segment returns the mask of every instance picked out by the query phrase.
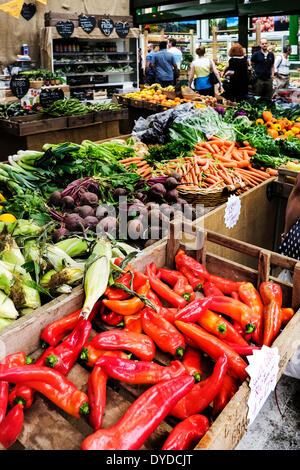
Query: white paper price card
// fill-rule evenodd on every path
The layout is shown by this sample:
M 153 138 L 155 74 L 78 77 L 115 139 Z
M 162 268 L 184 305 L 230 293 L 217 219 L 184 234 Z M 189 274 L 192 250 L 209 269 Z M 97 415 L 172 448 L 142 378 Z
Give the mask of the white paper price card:
M 228 199 L 225 210 L 224 218 L 226 227 L 231 228 L 235 226 L 239 218 L 240 213 L 241 209 L 241 202 L 239 197 L 235 195 L 231 195 Z
M 280 358 L 277 347 L 271 348 L 267 346 L 263 345 L 260 350 L 254 350 L 253 355 L 247 357 L 249 364 L 246 369 L 250 377 L 249 388 L 250 386 L 250 393 L 248 401 L 248 413 L 249 425 L 252 423 L 267 399 L 270 393 L 275 389 L 279 368 L 279 360 Z

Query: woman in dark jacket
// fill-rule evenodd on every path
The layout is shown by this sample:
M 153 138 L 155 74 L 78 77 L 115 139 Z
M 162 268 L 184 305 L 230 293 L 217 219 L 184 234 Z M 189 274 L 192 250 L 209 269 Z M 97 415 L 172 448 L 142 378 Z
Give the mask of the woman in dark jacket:
M 245 55 L 243 47 L 238 43 L 234 43 L 229 52 L 229 56 L 230 58 L 227 66 L 224 71 L 224 77 L 227 79 L 224 84 L 225 92 L 223 96 L 228 100 L 238 102 L 243 100 L 247 94 L 248 90 L 248 60 Z M 226 82 L 227 82 L 227 86 L 225 86 Z

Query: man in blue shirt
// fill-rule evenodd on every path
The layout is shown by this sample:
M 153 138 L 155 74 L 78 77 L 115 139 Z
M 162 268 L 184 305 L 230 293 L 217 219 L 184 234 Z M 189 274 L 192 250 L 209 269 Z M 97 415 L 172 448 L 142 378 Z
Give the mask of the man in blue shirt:
M 153 58 L 155 54 L 154 48 L 153 44 L 149 43 L 148 46 L 148 52 L 146 57 L 145 74 L 145 82 L 147 85 L 151 85 L 154 83 L 155 79 L 154 73 L 152 69 L 151 65 L 153 62 Z
M 262 39 L 260 45 L 260 49 L 252 55 L 251 60 L 251 64 L 254 69 L 256 77 L 255 90 L 255 95 L 265 98 L 271 99 L 273 92 L 274 65 L 275 58 L 273 53 L 268 51 L 268 43 L 267 39 Z
M 151 65 L 153 71 L 155 75 L 155 82 L 160 84 L 164 88 L 170 85 L 175 85 L 175 77 L 178 78 L 179 76 L 179 72 L 174 54 L 167 51 L 167 41 L 161 41 L 159 45 L 159 51 L 155 54 L 153 58 L 153 62 Z
M 181 66 L 182 60 L 182 54 L 181 50 L 176 47 L 177 42 L 176 41 L 174 38 L 169 38 L 168 43 L 168 52 L 173 53 L 175 56 L 177 68 L 178 67 L 179 71 Z

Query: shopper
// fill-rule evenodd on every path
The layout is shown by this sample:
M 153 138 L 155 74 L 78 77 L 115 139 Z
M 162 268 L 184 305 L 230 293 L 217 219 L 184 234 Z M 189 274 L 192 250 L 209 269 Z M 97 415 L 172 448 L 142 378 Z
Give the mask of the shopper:
M 276 57 L 275 62 L 274 68 L 275 82 L 275 89 L 288 88 L 289 84 L 290 73 L 289 71 L 290 65 L 289 56 L 291 52 L 291 47 L 289 46 L 285 46 L 284 45 L 282 54 Z
M 262 39 L 260 43 L 260 49 L 252 55 L 251 60 L 251 64 L 254 68 L 256 79 L 254 90 L 255 95 L 265 98 L 270 99 L 272 98 L 273 90 L 273 86 L 272 81 L 274 77 L 274 62 L 275 60 L 273 52 L 268 51 L 268 43 L 267 39 Z
M 285 221 L 284 232 L 282 235 L 281 245 L 279 248 L 279 252 L 284 255 L 292 258 L 300 260 L 300 174 L 297 175 L 296 181 L 290 194 L 288 199 L 285 216 Z
M 222 88 L 221 80 L 220 76 L 213 61 L 210 59 L 205 57 L 205 46 L 199 46 L 196 51 L 198 58 L 191 63 L 190 71 L 189 76 L 189 86 L 191 86 L 194 79 L 194 88 L 199 94 L 204 95 L 214 96 L 214 85 L 212 84 L 210 74 L 214 73 L 218 81 L 219 85 L 220 92 Z
M 239 43 L 234 43 L 229 51 L 229 58 L 228 64 L 224 70 L 224 77 L 227 77 L 228 81 L 227 83 L 227 87 L 223 96 L 230 101 L 239 102 L 243 100 L 247 94 L 248 90 L 248 60 L 245 55 L 245 51 Z
M 159 44 L 159 50 L 153 57 L 153 61 L 151 64 L 151 66 L 155 76 L 155 82 L 159 84 L 164 88 L 170 85 L 175 85 L 175 82 L 179 78 L 179 72 L 174 54 L 167 51 L 167 41 L 161 41 Z M 174 80 L 175 76 L 175 81 Z
M 167 45 L 168 51 L 169 52 L 173 54 L 174 54 L 176 62 L 177 68 L 180 70 L 181 65 L 182 61 L 182 53 L 180 49 L 176 47 L 177 42 L 176 41 L 174 38 L 170 38 Z
M 139 76 L 139 83 L 140 85 L 145 83 L 145 76 L 143 64 L 142 50 L 140 47 L 138 50 L 138 58 Z
M 151 65 L 153 62 L 153 58 L 155 53 L 154 46 L 153 44 L 149 43 L 147 48 L 147 52 L 145 68 L 145 84 L 150 85 L 150 86 L 154 83 L 155 79 L 154 73 L 152 69 Z

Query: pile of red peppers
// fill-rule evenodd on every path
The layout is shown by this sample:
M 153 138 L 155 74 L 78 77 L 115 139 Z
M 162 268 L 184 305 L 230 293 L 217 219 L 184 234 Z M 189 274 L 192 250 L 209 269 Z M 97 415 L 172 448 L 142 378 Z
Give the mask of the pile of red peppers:
M 271 346 L 282 328 L 294 315 L 293 308 L 283 308 L 281 286 L 273 282 L 262 282 L 258 291 L 251 282 L 239 282 L 209 273 L 204 266 L 180 249 L 175 258 L 176 270 L 159 268 L 153 263 L 145 267 L 145 274 L 135 271 L 129 264 L 124 268 L 121 276 L 108 286 L 104 295 L 96 304 L 88 319 L 82 319 L 80 309 L 50 324 L 41 333 L 43 353 L 33 362 L 22 352 L 6 356 L 0 364 L 0 442 L 6 449 L 15 442 L 22 430 L 24 413 L 34 402 L 34 392 L 38 391 L 67 413 L 76 418 L 85 416 L 94 432 L 82 441 L 82 450 L 138 450 L 167 415 L 174 417 L 178 423 L 163 443 L 162 450 L 191 450 L 208 430 L 211 423 L 231 399 L 247 376 L 247 357 L 264 345 Z M 102 428 L 108 379 L 134 384 L 149 384 L 149 388 L 136 399 L 118 422 L 110 428 Z M 66 376 L 78 359 L 90 369 L 86 393 L 78 389 Z M 90 337 L 94 316 L 112 328 Z M 155 360 L 158 350 L 167 353 L 170 362 L 163 365 Z M 206 364 L 210 364 L 210 373 L 205 375 Z M 9 392 L 9 384 L 14 384 L 14 388 Z

